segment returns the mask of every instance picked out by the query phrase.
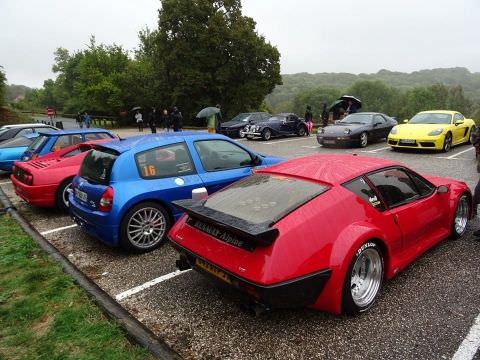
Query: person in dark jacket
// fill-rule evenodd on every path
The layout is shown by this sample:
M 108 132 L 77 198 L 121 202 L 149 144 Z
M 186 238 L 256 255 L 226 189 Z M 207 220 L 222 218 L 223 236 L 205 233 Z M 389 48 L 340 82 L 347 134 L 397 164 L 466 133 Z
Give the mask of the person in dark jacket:
M 321 116 L 322 122 L 322 126 L 324 127 L 328 125 L 329 113 L 329 111 L 327 109 L 327 105 L 325 102 L 323 105 L 323 108 Z
M 175 105 L 173 108 L 173 111 L 171 115 L 171 119 L 173 127 L 173 131 L 175 132 L 182 131 L 183 125 L 183 117 L 181 113 Z
M 221 111 L 219 113 L 215 114 L 215 129 L 218 134 L 220 132 L 221 124 L 223 120 L 222 116 Z M 219 104 L 218 104 L 215 106 L 219 109 L 221 109 L 221 105 Z
M 305 116 L 304 114 L 305 121 L 307 125 L 307 131 L 309 137 L 313 128 L 313 115 L 312 110 L 310 105 L 307 105 L 306 107 Z
M 148 123 L 151 130 L 151 134 L 156 133 L 156 121 L 157 116 L 155 107 L 152 107 L 152 109 L 148 117 Z
M 166 109 L 165 108 L 160 116 L 160 125 L 163 129 L 164 132 L 169 132 L 171 124 L 171 119 L 168 113 L 168 110 Z

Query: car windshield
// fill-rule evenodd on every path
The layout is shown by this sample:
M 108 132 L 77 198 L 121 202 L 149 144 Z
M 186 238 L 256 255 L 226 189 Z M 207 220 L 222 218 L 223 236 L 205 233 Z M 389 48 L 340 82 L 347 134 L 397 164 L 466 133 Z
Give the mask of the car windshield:
M 250 115 L 250 113 L 241 113 L 237 115 L 230 121 L 235 122 L 247 122 Z
M 414 116 L 408 123 L 411 124 L 450 124 L 452 116 L 450 114 L 442 113 L 419 113 Z
M 43 147 L 43 145 L 47 142 L 48 138 L 48 137 L 44 135 L 40 135 L 34 140 L 28 148 L 27 151 L 35 152 Z
M 101 149 L 96 149 L 92 150 L 87 154 L 82 163 L 79 174 L 80 176 L 93 183 L 103 184 L 107 185 L 109 182 L 112 168 L 115 161 L 118 155 L 114 150 L 103 148 Z
M 28 138 L 21 136 L 23 137 L 15 138 L 11 139 L 1 143 L 0 148 L 25 147 L 28 146 L 32 143 L 32 138 Z
M 336 123 L 345 124 L 362 124 L 366 125 L 371 124 L 372 115 L 368 114 L 352 114 L 347 116 L 343 119 Z
M 267 221 L 275 222 L 295 209 L 327 190 L 327 187 L 317 183 L 284 176 L 260 174 L 256 174 L 237 182 L 231 186 L 220 191 L 206 200 L 204 204 L 205 207 L 227 214 L 254 224 L 259 224 Z

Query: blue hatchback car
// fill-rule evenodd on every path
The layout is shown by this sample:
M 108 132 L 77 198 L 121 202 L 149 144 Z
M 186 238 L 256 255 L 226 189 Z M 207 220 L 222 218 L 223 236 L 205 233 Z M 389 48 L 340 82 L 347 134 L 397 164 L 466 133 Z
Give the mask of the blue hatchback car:
M 115 136 L 107 130 L 94 128 L 90 128 L 88 129 L 64 130 L 58 130 L 47 132 L 40 132 L 40 134 L 30 145 L 21 156 L 21 161 L 27 161 L 42 155 L 62 149 L 66 147 L 88 141 L 109 138 L 115 138 Z
M 138 136 L 97 145 L 86 156 L 78 174 L 72 182 L 72 192 L 69 197 L 70 213 L 75 222 L 91 235 L 112 246 L 121 246 L 131 252 L 144 252 L 154 249 L 163 242 L 169 229 L 182 213 L 170 203 L 174 200 L 191 198 L 193 189 L 205 187 L 210 194 L 237 180 L 250 175 L 252 168 L 275 164 L 285 159 L 258 154 L 223 135 L 187 132 L 177 132 L 157 135 Z
M 14 162 L 20 160 L 23 153 L 29 146 L 39 135 L 38 133 L 30 133 L 16 138 L 10 139 L 5 141 L 0 144 L 0 169 L 7 172 L 11 172 Z

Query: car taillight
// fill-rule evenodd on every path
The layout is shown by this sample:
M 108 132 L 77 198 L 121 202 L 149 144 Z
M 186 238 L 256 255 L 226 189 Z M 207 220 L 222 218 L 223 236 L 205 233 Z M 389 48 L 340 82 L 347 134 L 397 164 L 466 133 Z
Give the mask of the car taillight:
M 107 187 L 100 199 L 98 207 L 98 210 L 104 212 L 108 212 L 112 209 L 114 193 L 113 188 L 109 187 Z
M 33 183 L 33 175 L 29 174 L 30 173 L 25 173 L 23 176 L 23 183 L 24 183 L 28 185 L 32 185 Z
M 39 157 L 39 155 L 37 154 L 33 154 L 31 158 L 31 160 L 33 160 Z

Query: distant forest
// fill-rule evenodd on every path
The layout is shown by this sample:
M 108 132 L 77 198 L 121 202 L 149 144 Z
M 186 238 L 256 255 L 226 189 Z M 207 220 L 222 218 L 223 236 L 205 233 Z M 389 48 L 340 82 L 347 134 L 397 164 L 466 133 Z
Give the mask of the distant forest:
M 411 73 L 394 72 L 386 70 L 381 70 L 375 74 L 361 74 L 357 75 L 348 73 L 320 73 L 314 74 L 302 73 L 282 75 L 283 84 L 276 86 L 273 92 L 266 97 L 267 106 L 274 112 L 291 111 L 299 111 L 298 106 L 298 99 L 301 94 L 321 88 L 326 89 L 337 90 L 340 92 L 349 90 L 355 83 L 364 81 L 371 82 L 380 82 L 402 93 L 417 87 L 425 87 L 440 84 L 448 88 L 460 86 L 463 90 L 464 95 L 472 101 L 472 108 L 476 108 L 476 104 L 480 103 L 480 73 L 472 73 L 466 68 L 458 67 L 456 68 L 448 68 L 416 71 Z M 316 108 L 320 108 L 320 104 L 310 104 Z

